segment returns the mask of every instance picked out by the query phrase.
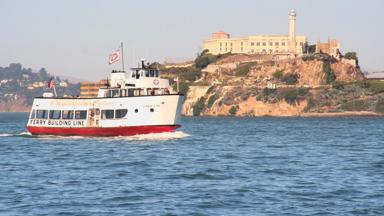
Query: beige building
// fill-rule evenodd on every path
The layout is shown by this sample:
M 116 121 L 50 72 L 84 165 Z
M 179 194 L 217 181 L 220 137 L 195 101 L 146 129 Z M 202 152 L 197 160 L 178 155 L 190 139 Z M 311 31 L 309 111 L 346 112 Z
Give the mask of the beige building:
M 225 32 L 216 32 L 212 34 L 212 37 L 204 41 L 203 47 L 213 54 L 235 53 L 258 54 L 293 54 L 297 55 L 303 53 L 303 48 L 307 40 L 306 36 L 300 36 L 296 35 L 295 25 L 296 19 L 296 14 L 295 10 L 291 10 L 289 14 L 289 31 L 288 35 L 256 35 L 245 37 L 235 38 L 231 38 L 229 34 Z

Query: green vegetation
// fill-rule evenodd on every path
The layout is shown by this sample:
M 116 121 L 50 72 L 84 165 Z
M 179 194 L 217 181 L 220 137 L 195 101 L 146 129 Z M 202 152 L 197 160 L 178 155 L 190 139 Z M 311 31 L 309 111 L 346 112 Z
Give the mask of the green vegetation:
M 264 88 L 263 90 L 263 94 L 264 96 L 268 96 L 276 93 L 277 89 Z
M 237 104 L 236 106 L 232 106 L 229 110 L 229 114 L 232 115 L 236 115 L 237 111 L 238 111 L 239 107 Z
M 284 74 L 283 75 L 283 70 L 277 70 L 272 74 L 273 78 L 280 80 L 283 76 Z
M 343 90 L 344 88 L 344 83 L 340 82 L 335 82 L 332 84 L 332 88 L 340 90 Z
M 343 58 L 348 59 L 358 60 L 356 52 L 348 52 L 344 54 Z
M 294 105 L 301 100 L 305 98 L 305 96 L 307 96 L 309 92 L 307 89 L 301 88 L 288 88 L 286 89 L 282 89 L 280 93 L 282 97 L 288 104 Z
M 323 70 L 326 75 L 326 83 L 329 84 L 333 83 L 335 81 L 336 77 L 336 76 L 333 70 L 332 71 L 330 64 L 331 66 L 331 61 L 323 61 Z
M 238 76 L 244 76 L 248 75 L 248 72 L 249 74 L 251 68 L 256 65 L 256 62 L 250 62 L 248 63 L 243 63 L 238 66 L 235 70 L 235 75 Z
M 207 107 L 210 108 L 211 108 L 215 101 L 220 97 L 219 94 L 216 93 L 216 94 L 211 95 L 208 100 Z
M 302 57 L 303 61 L 311 61 L 315 60 L 322 61 L 330 61 L 330 62 L 334 61 L 333 57 L 327 54 L 321 53 L 315 53 L 313 54 L 307 54 Z
M 357 83 L 360 87 L 365 88 L 372 92 L 373 93 L 377 94 L 378 93 L 383 93 L 384 91 L 384 82 L 379 80 L 364 80 L 362 81 L 357 82 Z
M 184 81 L 191 82 L 196 80 L 200 78 L 201 76 L 201 70 L 193 66 L 189 67 L 183 68 L 173 68 L 175 67 L 165 69 L 161 72 L 165 75 L 168 74 L 173 76 L 174 77 L 179 77 L 180 79 L 180 81 Z
M 287 73 L 289 74 L 285 74 L 282 78 L 281 80 L 286 84 L 289 85 L 293 85 L 297 83 L 299 78 L 299 75 L 296 73 Z
M 362 111 L 371 110 L 372 105 L 371 101 L 367 100 L 351 100 L 353 101 L 348 101 L 344 103 L 341 105 L 341 109 L 345 111 Z
M 186 83 L 179 83 L 179 93 L 186 95 L 189 89 L 189 85 Z M 176 87 L 176 85 L 174 85 L 174 88 L 177 88 Z M 175 90 L 176 90 L 176 89 L 173 89 Z
M 378 113 L 384 114 L 384 98 L 382 97 L 380 97 L 377 101 L 375 107 L 375 111 Z
M 205 107 L 205 101 L 204 97 L 200 97 L 193 107 L 193 116 L 199 116 L 204 109 Z
M 213 91 L 215 88 L 215 86 L 213 85 L 208 88 L 210 89 L 208 89 L 206 94 L 210 94 L 212 91 L 213 93 Z
M 209 64 L 214 62 L 217 61 L 217 60 L 227 56 L 231 54 L 230 53 L 217 55 L 213 55 L 209 53 L 209 50 L 203 50 L 201 54 L 199 54 L 195 60 L 195 64 L 196 68 L 202 69 L 208 66 Z

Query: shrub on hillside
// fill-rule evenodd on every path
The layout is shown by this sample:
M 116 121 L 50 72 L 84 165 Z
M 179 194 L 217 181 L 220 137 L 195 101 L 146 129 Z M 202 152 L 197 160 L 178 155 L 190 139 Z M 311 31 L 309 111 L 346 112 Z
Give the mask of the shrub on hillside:
M 289 85 L 293 85 L 297 83 L 299 78 L 299 75 L 296 73 L 287 73 L 289 74 L 285 74 L 281 80 L 286 84 Z
M 291 88 L 287 89 L 283 89 L 280 93 L 282 97 L 287 103 L 293 105 L 300 101 L 301 100 L 305 98 L 309 92 L 307 89 L 301 88 Z
M 335 81 L 336 77 L 336 76 L 334 72 L 331 68 L 331 62 L 329 61 L 324 61 L 323 64 L 323 70 L 326 75 L 326 83 L 329 84 L 333 83 Z
M 211 63 L 215 61 L 218 57 L 218 56 L 213 55 L 209 53 L 209 50 L 205 49 L 207 50 L 203 50 L 201 54 L 199 54 L 195 60 L 195 64 L 196 68 L 202 69 L 206 67 Z
M 378 113 L 380 113 L 384 114 L 384 98 L 382 97 L 380 97 L 377 101 L 375 107 L 375 111 Z
M 238 66 L 235 70 L 235 75 L 238 76 L 244 76 L 248 75 L 248 72 L 249 74 L 251 68 L 256 65 L 256 62 L 250 62 L 248 63 L 243 63 Z
M 236 106 L 232 106 L 229 110 L 229 114 L 232 115 L 236 115 L 237 111 L 238 111 L 239 107 L 237 104 Z
M 205 107 L 205 101 L 204 97 L 200 97 L 196 103 L 194 104 L 193 109 L 193 116 L 199 116 L 204 109 Z
M 219 95 L 218 94 L 214 94 L 210 96 L 208 100 L 207 107 L 210 108 L 211 108 L 214 103 L 219 97 Z
M 348 52 L 346 53 L 345 53 L 343 57 L 346 59 L 349 59 L 358 60 L 356 52 Z
M 283 76 L 284 74 L 283 75 L 283 70 L 277 70 L 272 74 L 273 78 L 280 80 Z
M 341 105 L 341 109 L 345 111 L 367 111 L 371 110 L 371 106 L 372 106 L 371 102 L 367 100 L 351 100 L 353 101 L 348 101 L 344 103 Z

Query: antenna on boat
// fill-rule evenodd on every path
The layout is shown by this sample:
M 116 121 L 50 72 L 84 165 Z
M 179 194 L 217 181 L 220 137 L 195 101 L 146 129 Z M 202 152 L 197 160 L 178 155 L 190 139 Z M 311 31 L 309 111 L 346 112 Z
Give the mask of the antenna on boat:
M 125 72 L 124 69 L 124 59 L 123 46 L 123 42 L 121 42 L 121 51 L 122 59 L 121 57 L 122 67 L 122 71 Z

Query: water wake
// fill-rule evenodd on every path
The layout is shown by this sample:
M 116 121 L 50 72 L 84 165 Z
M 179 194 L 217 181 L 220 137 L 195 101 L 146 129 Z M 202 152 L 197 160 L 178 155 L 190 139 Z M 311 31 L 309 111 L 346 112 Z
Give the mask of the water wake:
M 164 140 L 179 139 L 191 136 L 191 135 L 182 131 L 174 131 L 176 132 L 171 132 L 155 133 L 138 135 L 125 137 L 116 137 L 115 139 L 134 140 Z
M 6 133 L 0 134 L 0 137 L 26 137 L 44 139 L 62 139 L 66 140 L 75 139 L 96 139 L 117 140 L 125 140 L 129 141 L 142 140 L 166 140 L 179 139 L 191 136 L 191 135 L 182 131 L 176 131 L 174 132 L 169 132 L 157 133 L 145 134 L 130 136 L 108 137 L 78 136 L 67 136 L 45 135 L 32 135 L 32 134 L 28 132 L 24 132 L 17 134 L 12 134 Z
M 0 134 L 0 137 L 4 137 L 15 136 L 13 134 L 3 133 L 4 134 Z

